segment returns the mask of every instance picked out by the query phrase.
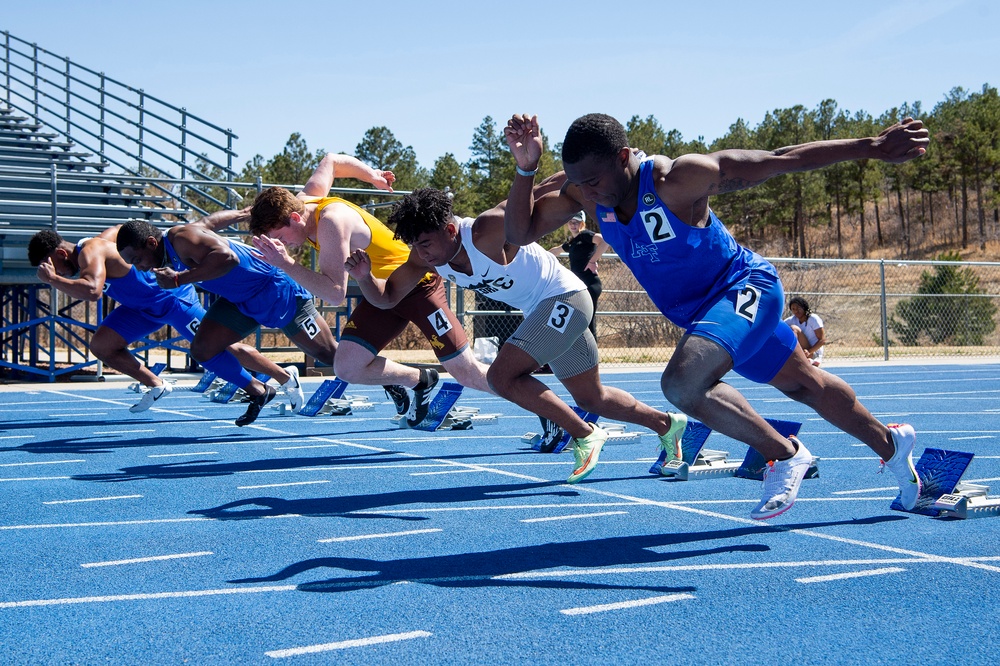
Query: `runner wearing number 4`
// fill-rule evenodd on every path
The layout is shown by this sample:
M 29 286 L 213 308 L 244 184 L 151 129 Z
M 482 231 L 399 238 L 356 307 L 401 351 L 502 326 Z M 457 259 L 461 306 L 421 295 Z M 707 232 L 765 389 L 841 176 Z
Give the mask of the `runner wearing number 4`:
M 383 223 L 363 209 L 338 197 L 327 197 L 335 178 L 355 178 L 391 192 L 394 174 L 369 167 L 352 156 L 331 153 L 324 157 L 299 194 L 275 186 L 260 193 L 251 208 L 250 227 L 254 245 L 266 262 L 283 269 L 295 280 L 327 303 L 339 304 L 345 301 L 348 277 L 344 262 L 353 251 L 363 249 L 372 257 L 374 274 L 383 279 L 407 261 L 410 251 Z M 439 379 L 434 369 L 416 369 L 390 360 L 378 354 L 412 322 L 422 331 L 442 365 L 461 385 L 491 393 L 486 377 L 487 366 L 475 360 L 463 329 L 448 305 L 441 277 L 427 271 L 392 309 L 383 310 L 362 299 L 343 329 L 333 371 L 340 379 L 354 384 L 382 385 L 410 426 L 418 425 L 427 414 L 432 392 Z M 300 265 L 287 253 L 286 248 L 308 244 L 318 251 L 318 272 Z M 413 388 L 413 401 L 402 387 Z
M 524 311 L 525 319 L 503 345 L 488 372 L 488 381 L 497 394 L 563 428 L 572 436 L 577 465 L 567 481 L 577 483 L 593 471 L 608 435 L 603 429 L 585 421 L 532 373 L 547 363 L 581 408 L 608 418 L 638 424 L 655 431 L 671 457 L 679 457 L 679 443 L 688 419 L 682 415 L 670 415 L 647 406 L 622 390 L 601 385 L 596 342 L 588 327 L 594 308 L 584 282 L 535 242 L 522 248 L 505 242 L 503 203 L 473 219 L 453 217 L 451 200 L 444 191 L 423 188 L 404 197 L 389 216 L 397 237 L 413 248 L 408 260 L 384 280 L 371 274 L 371 258 L 362 250 L 353 251 L 346 265 L 371 304 L 390 309 L 418 284 L 429 269 L 460 286 Z M 555 178 L 539 185 L 539 193 L 559 187 L 563 181 Z
M 774 150 L 726 150 L 706 155 L 656 156 L 642 161 L 629 147 L 624 126 L 606 114 L 590 114 L 573 121 L 561 148 L 568 186 L 540 197 L 533 195 L 533 177 L 543 146 L 537 118 L 515 114 L 504 131 L 518 167 L 506 210 L 506 237 L 512 242 L 525 245 L 562 226 L 581 209 L 600 222 L 600 231 L 665 316 L 686 331 L 662 375 L 661 386 L 668 401 L 707 426 L 751 446 L 769 460 L 761 502 L 750 514 L 754 519 L 770 519 L 791 507 L 812 457 L 798 439 L 781 437 L 723 377 L 730 369 L 751 380 L 772 385 L 791 398 L 808 405 L 827 421 L 871 447 L 897 479 L 904 508 L 914 507 L 921 487 L 911 459 L 916 437 L 911 425 L 884 426 L 858 400 L 848 383 L 810 364 L 789 326 L 782 321 L 783 291 L 776 269 L 757 254 L 739 245 L 708 206 L 711 195 L 748 188 L 780 174 L 821 168 L 841 161 L 871 159 L 899 164 L 924 154 L 930 138 L 920 121 L 907 118 L 874 137 L 813 142 Z

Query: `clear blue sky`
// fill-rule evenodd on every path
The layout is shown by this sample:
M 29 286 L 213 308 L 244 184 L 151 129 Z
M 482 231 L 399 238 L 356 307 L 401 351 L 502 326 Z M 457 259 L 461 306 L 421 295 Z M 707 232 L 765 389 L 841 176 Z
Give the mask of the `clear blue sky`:
M 625 122 L 633 115 L 655 115 L 666 129 L 676 128 L 687 138 L 717 139 L 740 116 L 755 126 L 768 110 L 802 104 L 811 108 L 827 97 L 835 99 L 843 109 L 877 114 L 905 102 L 921 101 L 929 111 L 954 86 L 977 90 L 985 83 L 1000 85 L 1000 4 L 994 0 L 941 0 L 805 2 L 537 1 L 533 2 L 443 1 L 375 2 L 147 1 L 36 0 L 4 3 L 0 28 L 236 131 L 240 167 L 256 153 L 269 157 L 279 152 L 291 133 L 300 131 L 312 149 L 352 152 L 368 128 L 384 124 L 406 145 L 411 145 L 426 168 L 447 151 L 466 161 L 473 131 L 488 114 L 501 124 L 514 112 L 537 113 L 547 135 L 559 142 L 572 119 L 594 110 L 611 114 Z

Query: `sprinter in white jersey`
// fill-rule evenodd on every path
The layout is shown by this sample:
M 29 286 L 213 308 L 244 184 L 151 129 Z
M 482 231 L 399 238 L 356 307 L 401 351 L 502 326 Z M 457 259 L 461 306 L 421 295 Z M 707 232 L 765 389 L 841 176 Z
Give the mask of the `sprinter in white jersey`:
M 596 342 L 588 327 L 594 308 L 584 283 L 535 242 L 522 248 L 505 242 L 503 203 L 475 218 L 458 219 L 453 216 L 451 200 L 443 191 L 422 188 L 401 199 L 388 220 L 399 239 L 413 247 L 408 260 L 385 280 L 372 277 L 370 260 L 362 249 L 354 252 L 345 263 L 349 273 L 356 279 L 368 302 L 387 309 L 412 290 L 431 267 L 448 280 L 523 311 L 526 318 L 500 350 L 486 377 L 493 389 L 500 396 L 559 425 L 572 436 L 577 465 L 567 482 L 579 482 L 595 468 L 608 433 L 585 421 L 532 373 L 547 363 L 581 408 L 611 419 L 639 424 L 654 431 L 671 458 L 679 457 L 681 439 L 688 419 L 658 411 L 618 389 L 600 384 Z

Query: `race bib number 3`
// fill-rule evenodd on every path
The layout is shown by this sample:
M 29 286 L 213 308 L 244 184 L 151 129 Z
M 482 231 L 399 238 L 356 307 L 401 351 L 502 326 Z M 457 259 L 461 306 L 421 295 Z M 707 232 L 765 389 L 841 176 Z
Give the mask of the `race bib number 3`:
M 563 333 L 568 325 L 571 318 L 575 311 L 575 309 L 565 303 L 557 302 L 554 306 L 548 318 L 547 325 L 558 332 Z
M 452 329 L 452 324 L 441 308 L 428 315 L 428 319 L 434 329 L 440 337 Z

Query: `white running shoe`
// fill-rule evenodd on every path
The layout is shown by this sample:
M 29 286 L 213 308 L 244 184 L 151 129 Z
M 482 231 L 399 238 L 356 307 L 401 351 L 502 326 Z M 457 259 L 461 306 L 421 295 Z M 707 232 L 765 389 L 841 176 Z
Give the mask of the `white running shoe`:
M 895 476 L 900 489 L 900 502 L 904 509 L 911 510 L 915 507 L 921 491 L 921 483 L 912 460 L 912 455 L 915 445 L 916 436 L 913 427 L 907 424 L 889 424 L 888 426 L 896 451 L 890 460 L 882 462 L 883 468 L 887 467 Z
M 297 412 L 304 403 L 304 396 L 299 379 L 299 371 L 296 365 L 291 365 L 283 368 L 283 369 L 290 374 L 290 379 L 282 385 L 282 386 L 293 412 Z
M 159 386 L 151 388 L 145 392 L 139 402 L 128 409 L 132 413 L 139 413 L 148 410 L 155 402 L 168 395 L 172 392 L 172 385 L 165 381 Z
M 791 508 L 796 498 L 801 483 L 812 462 L 812 455 L 795 436 L 789 438 L 798 449 L 790 459 L 779 461 L 770 461 L 764 471 L 763 494 L 760 504 L 751 512 L 751 519 L 763 520 L 775 517 Z

